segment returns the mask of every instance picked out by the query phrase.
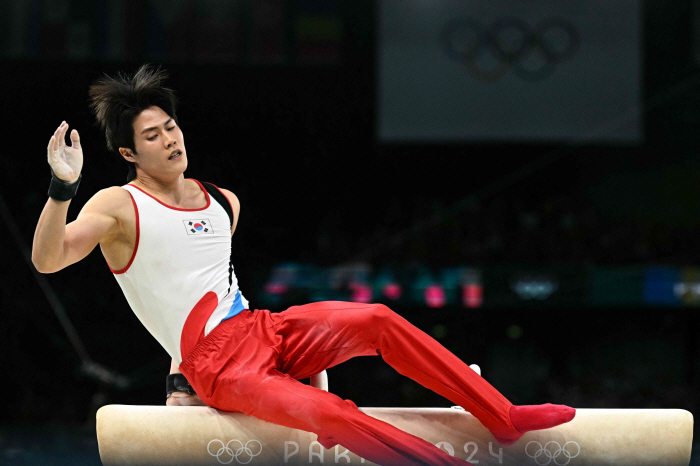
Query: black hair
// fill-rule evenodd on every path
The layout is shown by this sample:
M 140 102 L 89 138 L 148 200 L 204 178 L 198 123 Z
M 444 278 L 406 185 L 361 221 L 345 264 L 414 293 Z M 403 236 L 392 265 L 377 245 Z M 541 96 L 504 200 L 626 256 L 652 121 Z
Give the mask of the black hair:
M 177 123 L 176 111 L 177 99 L 173 90 L 163 87 L 162 82 L 168 77 L 167 72 L 144 63 L 133 76 L 119 74 L 115 77 L 105 76 L 89 87 L 90 106 L 94 112 L 98 123 L 105 134 L 108 150 L 116 152 L 120 159 L 125 161 L 128 166 L 127 183 L 136 178 L 135 163 L 126 161 L 119 153 L 119 147 L 129 148 L 135 153 L 133 121 L 143 110 L 155 105 L 160 108 Z

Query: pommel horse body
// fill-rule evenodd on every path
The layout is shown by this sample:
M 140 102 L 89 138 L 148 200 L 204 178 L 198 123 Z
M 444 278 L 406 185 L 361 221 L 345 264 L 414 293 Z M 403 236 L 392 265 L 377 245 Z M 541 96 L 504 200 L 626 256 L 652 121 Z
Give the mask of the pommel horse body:
M 547 430 L 529 432 L 511 446 L 501 446 L 475 417 L 460 408 L 361 408 L 365 413 L 431 442 L 448 453 L 480 466 L 500 465 L 515 466 L 535 465 L 564 466 L 687 466 L 690 460 L 694 417 L 688 411 L 677 409 L 580 409 L 572 422 Z M 315 434 L 275 425 L 240 413 L 221 412 L 208 407 L 181 407 L 108 405 L 97 412 L 97 433 L 101 458 L 105 466 L 148 465 L 197 465 L 246 464 L 262 466 L 324 464 L 373 465 L 339 445 L 327 451 L 317 442 Z

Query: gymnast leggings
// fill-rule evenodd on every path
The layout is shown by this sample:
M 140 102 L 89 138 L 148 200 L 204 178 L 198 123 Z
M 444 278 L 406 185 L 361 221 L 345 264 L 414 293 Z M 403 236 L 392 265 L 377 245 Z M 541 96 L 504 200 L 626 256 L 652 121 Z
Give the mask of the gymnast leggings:
M 280 313 L 271 313 L 267 310 L 245 311 L 219 325 L 191 349 L 183 347 L 187 355 L 179 367 L 202 400 L 210 406 L 225 411 L 238 411 L 272 423 L 316 433 L 321 444 L 329 449 L 339 444 L 365 459 L 384 466 L 443 465 L 466 465 L 464 461 L 445 453 L 430 443 L 361 412 L 353 402 L 299 381 L 356 356 L 379 355 L 397 371 L 461 406 L 475 416 L 495 435 L 509 438 L 520 435 L 511 423 L 509 413 L 511 403 L 463 362 L 436 341 L 384 305 L 340 302 L 320 302 L 290 308 Z M 182 332 L 196 332 L 201 331 L 187 325 Z

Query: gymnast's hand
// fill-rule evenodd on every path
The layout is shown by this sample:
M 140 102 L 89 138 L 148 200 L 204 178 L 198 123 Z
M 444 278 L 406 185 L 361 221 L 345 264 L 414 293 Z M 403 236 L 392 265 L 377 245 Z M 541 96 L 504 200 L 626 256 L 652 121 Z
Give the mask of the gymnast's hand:
M 166 406 L 206 406 L 206 404 L 202 401 L 198 395 L 185 392 L 173 392 L 166 400 Z M 172 358 L 171 363 L 170 374 L 181 374 L 177 363 Z
M 191 395 L 187 393 L 183 392 L 174 392 L 167 398 L 166 403 L 167 406 L 206 406 L 206 404 L 200 399 L 198 395 Z
M 65 140 L 65 135 L 68 129 L 68 124 L 64 121 L 57 129 L 49 142 L 47 149 L 47 158 L 55 176 L 64 181 L 71 183 L 77 181 L 82 169 L 83 163 L 83 155 L 78 132 L 74 129 L 70 132 L 71 145 L 67 146 Z

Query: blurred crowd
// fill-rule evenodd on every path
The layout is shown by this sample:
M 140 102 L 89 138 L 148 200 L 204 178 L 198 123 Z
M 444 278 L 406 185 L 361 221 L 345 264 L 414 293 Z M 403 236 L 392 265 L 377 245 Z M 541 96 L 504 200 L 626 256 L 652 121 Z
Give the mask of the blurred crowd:
M 419 195 L 409 201 L 393 198 L 378 208 L 377 223 L 363 222 L 363 232 L 353 231 L 347 220 L 338 213 L 329 213 L 317 232 L 317 256 L 320 263 L 328 264 L 349 259 L 367 259 L 372 262 L 414 261 L 430 266 L 485 265 L 509 263 L 548 264 L 556 263 L 612 265 L 655 263 L 683 265 L 700 256 L 700 228 L 672 226 L 667 223 L 614 218 L 602 214 L 587 201 L 567 194 L 545 197 L 535 201 L 516 194 L 484 201 L 471 197 L 452 205 Z

